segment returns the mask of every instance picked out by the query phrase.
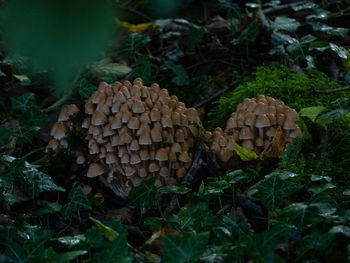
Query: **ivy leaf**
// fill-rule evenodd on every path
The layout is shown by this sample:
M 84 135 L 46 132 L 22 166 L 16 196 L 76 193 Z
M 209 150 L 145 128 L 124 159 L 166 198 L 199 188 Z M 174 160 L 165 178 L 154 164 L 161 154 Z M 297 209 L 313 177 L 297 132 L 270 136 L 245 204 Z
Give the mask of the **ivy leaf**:
M 186 187 L 178 186 L 162 186 L 164 187 L 160 187 L 157 189 L 159 193 L 164 194 L 185 194 L 192 190 L 191 189 Z
M 280 31 L 278 30 L 288 31 L 286 32 L 292 33 L 296 31 L 300 25 L 300 24 L 297 20 L 293 18 L 283 17 L 279 16 L 281 17 L 276 17 L 274 22 L 271 23 L 271 26 L 274 31 Z
M 143 34 L 134 33 L 127 36 L 129 37 L 123 42 L 118 51 L 118 55 L 121 56 L 126 56 L 141 49 L 142 48 L 148 43 L 151 42 L 151 38 L 147 35 Z
M 337 225 L 339 226 L 333 226 L 329 231 L 329 233 L 333 234 L 337 234 L 339 233 L 344 235 L 349 238 L 350 238 L 350 227 L 342 225 Z
M 11 109 L 14 110 L 24 112 L 31 108 L 35 105 L 35 94 L 33 93 L 26 93 L 22 95 L 17 97 L 11 97 Z
M 148 84 L 152 82 L 152 73 L 151 64 L 149 59 L 149 55 L 145 54 L 141 55 L 139 55 L 136 59 L 135 63 L 133 66 L 132 76 L 136 78 L 137 77 L 138 77 L 142 78 L 145 83 Z
M 62 205 L 56 202 L 49 202 L 45 204 L 43 208 L 35 212 L 36 215 L 41 216 L 45 214 L 53 214 L 61 211 L 62 207 Z
M 167 235 L 163 236 L 162 240 L 164 251 L 164 255 L 163 262 L 170 263 L 192 262 L 196 262 L 199 258 L 205 251 L 208 244 L 209 238 L 209 232 L 203 232 L 198 234 L 194 233 L 183 233 L 179 235 Z
M 94 223 L 100 231 L 107 239 L 111 241 L 118 237 L 118 232 L 117 232 L 111 228 L 103 224 L 98 220 L 92 217 L 89 217 L 91 221 L 95 222 Z
M 135 187 L 132 188 L 128 197 L 129 202 L 130 200 L 130 205 L 135 206 L 143 205 L 147 208 L 151 208 L 155 200 L 155 198 L 157 193 L 157 189 L 154 185 L 155 179 L 155 177 L 144 182 L 139 186 Z
M 265 179 L 261 182 L 257 188 L 260 199 L 264 206 L 271 212 L 275 210 L 279 204 L 284 198 L 289 196 L 293 194 L 302 187 L 295 183 L 284 180 L 280 178 L 279 174 L 273 174 L 273 175 Z
M 20 124 L 23 126 L 29 126 L 35 128 L 35 127 L 40 128 L 40 126 L 44 125 L 49 119 L 49 117 L 41 111 L 39 107 L 36 105 L 33 106 L 29 108 L 23 113 L 22 114 L 20 118 Z
M 255 152 L 251 152 L 236 143 L 235 142 L 234 149 L 235 151 L 243 161 L 248 161 L 257 159 L 259 157 Z
M 260 30 L 260 24 L 254 21 L 253 21 L 242 31 L 238 38 L 232 40 L 231 43 L 235 44 L 239 44 L 246 43 L 254 42 L 259 34 Z
M 19 80 L 21 85 L 26 86 L 27 86 L 31 85 L 31 81 L 29 77 L 25 75 L 13 74 L 13 78 L 14 77 Z
M 68 197 L 70 201 L 63 206 L 62 211 L 62 215 L 64 218 L 68 218 L 72 216 L 73 213 L 83 210 L 90 210 L 92 209 L 88 199 L 84 194 L 82 189 L 80 185 L 75 185 L 71 190 Z
M 345 38 L 347 35 L 349 31 L 349 29 L 348 28 L 334 27 L 324 24 L 320 22 L 309 22 L 309 24 L 311 24 L 314 31 L 319 31 L 324 32 L 329 35 L 332 35 L 341 37 Z
M 302 231 L 303 231 L 311 226 L 314 218 L 318 216 L 318 208 L 315 206 L 310 206 L 304 203 L 293 203 L 282 210 L 279 219 L 287 223 L 291 224 L 295 226 Z
M 338 99 L 330 103 L 330 105 L 317 116 L 316 121 L 322 123 L 330 123 L 350 113 L 350 102 L 349 98 L 338 98 Z
M 242 240 L 245 240 L 247 249 L 246 253 L 250 256 L 253 262 L 262 262 L 260 263 L 269 262 L 274 262 L 274 251 L 276 244 L 284 238 L 288 233 L 290 228 L 283 225 L 277 225 L 268 230 L 258 234 L 252 235 L 244 235 Z
M 65 190 L 57 185 L 56 184 L 51 177 L 40 171 L 34 168 L 28 168 L 30 169 L 26 169 L 23 173 L 23 177 L 19 178 L 20 182 L 21 182 L 20 187 L 29 197 L 33 199 L 39 195 L 39 193 L 47 191 L 65 191 Z
M 312 231 L 310 235 L 305 236 L 303 239 L 306 243 L 307 247 L 313 249 L 324 249 L 328 247 L 331 243 L 333 240 L 333 235 L 328 233 L 324 233 L 316 230 L 317 231 Z

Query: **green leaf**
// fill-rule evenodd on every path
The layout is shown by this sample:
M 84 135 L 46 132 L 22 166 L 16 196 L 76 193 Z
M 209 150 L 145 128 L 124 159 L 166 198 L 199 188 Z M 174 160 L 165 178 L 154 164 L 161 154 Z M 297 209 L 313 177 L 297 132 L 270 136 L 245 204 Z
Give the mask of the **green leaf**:
M 164 187 L 160 187 L 157 189 L 159 193 L 164 194 L 185 194 L 192 190 L 191 189 L 186 187 L 178 186 L 162 186 Z
M 92 262 L 103 263 L 110 262 L 127 263 L 131 263 L 133 262 L 132 258 L 130 258 L 127 244 L 126 237 L 125 235 L 121 235 L 119 236 L 113 240 L 108 242 L 104 242 L 103 249 L 93 255 L 93 259 Z
M 119 234 L 116 231 L 109 227 L 103 224 L 98 220 L 92 217 L 89 217 L 91 221 L 95 222 L 94 223 L 105 237 L 109 240 L 111 241 L 118 237 Z
M 179 235 L 167 235 L 163 236 L 162 240 L 164 252 L 163 262 L 170 263 L 174 262 L 175 263 L 196 262 L 206 249 L 209 239 L 209 232 L 203 232 L 198 234 L 194 233 L 183 233 Z
M 335 27 L 329 26 L 320 22 L 311 22 L 308 24 L 311 24 L 313 28 L 314 31 L 319 31 L 324 32 L 329 35 L 332 35 L 341 37 L 345 38 L 347 35 L 349 31 L 349 29 L 347 28 Z
M 182 57 L 184 56 L 184 54 L 182 50 L 178 49 L 175 49 L 165 54 L 166 57 L 170 60 L 176 62 Z
M 311 232 L 311 234 L 306 236 L 303 238 L 306 243 L 307 247 L 313 249 L 325 249 L 330 245 L 333 240 L 333 235 L 328 233 L 324 233 L 316 230 L 316 231 Z
M 157 192 L 157 188 L 154 186 L 155 178 L 153 178 L 143 182 L 140 186 L 134 187 L 131 190 L 128 196 L 128 199 L 130 203 L 130 205 L 135 206 L 139 206 L 141 205 L 146 207 L 147 208 L 151 208 L 155 200 L 155 199 Z
M 317 116 L 326 108 L 323 106 L 312 106 L 314 107 L 310 107 L 301 109 L 299 115 L 303 117 L 307 117 L 311 119 L 313 121 L 315 121 Z
M 202 231 L 207 231 L 215 228 L 220 225 L 220 221 L 217 217 L 213 215 L 212 211 L 208 207 L 208 203 L 196 199 L 191 201 L 180 209 L 179 213 L 173 215 L 169 217 L 167 221 L 172 223 L 176 223 L 178 224 L 177 228 L 184 231 L 193 231 L 193 230 L 197 232 Z M 205 199 L 208 200 L 208 198 Z
M 96 86 L 92 85 L 86 78 L 84 78 L 79 81 L 78 90 L 78 92 L 81 97 L 85 99 L 89 98 L 92 94 L 97 89 Z
M 74 214 L 73 213 L 84 210 L 90 210 L 92 209 L 88 199 L 84 194 L 80 185 L 75 185 L 71 190 L 68 197 L 70 201 L 63 206 L 62 211 L 62 215 L 64 218 L 68 218 L 72 216 Z
M 45 214 L 53 214 L 61 211 L 62 207 L 62 205 L 57 202 L 49 202 L 45 204 L 43 208 L 35 212 L 36 215 L 41 216 Z
M 234 44 L 238 44 L 254 42 L 259 34 L 260 30 L 260 24 L 254 21 L 253 21 L 243 30 L 237 39 L 234 39 L 230 42 Z
M 187 51 L 193 51 L 202 41 L 205 34 L 205 30 L 201 28 L 191 27 L 189 34 L 189 36 L 187 46 Z
M 34 198 L 38 196 L 40 192 L 51 191 L 64 191 L 66 190 L 60 187 L 55 183 L 51 177 L 40 171 L 34 168 L 29 168 L 24 171 L 23 172 L 23 176 L 17 179 L 21 182 L 20 187 L 30 198 Z
M 182 65 L 178 64 L 174 64 L 172 61 L 168 60 L 169 61 L 165 61 L 161 68 L 163 70 L 172 70 L 174 77 L 172 78 L 172 82 L 176 84 L 178 86 L 183 86 L 188 85 L 190 81 L 189 78 L 185 69 Z
M 238 154 L 241 159 L 241 160 L 246 161 L 254 160 L 260 157 L 254 152 L 251 152 L 236 143 L 235 143 L 234 147 L 234 151 Z
M 309 189 L 314 195 L 315 193 L 315 195 L 327 190 L 335 188 L 335 185 L 331 184 L 332 183 L 328 183 L 326 184 L 325 184 L 317 186 L 310 187 Z
M 292 33 L 296 31 L 300 25 L 300 24 L 297 20 L 293 18 L 283 17 L 276 17 L 274 22 L 271 23 L 271 26 L 274 31 L 278 31 L 281 30 L 286 31 Z
M 56 253 L 52 247 L 50 247 L 49 249 L 48 247 L 47 258 L 47 262 L 64 263 L 68 263 L 80 256 L 84 255 L 89 252 L 85 250 L 79 250 L 66 252 L 58 254 Z
M 333 226 L 329 231 L 329 233 L 334 234 L 338 234 L 338 233 L 342 234 L 347 237 L 350 238 L 350 227 L 342 225 L 337 225 L 339 226 Z
M 330 103 L 331 104 L 317 116 L 316 121 L 322 123 L 330 123 L 337 120 L 350 113 L 350 102 L 349 98 L 338 98 L 338 99 Z
M 318 216 L 318 208 L 315 206 L 310 206 L 304 203 L 293 203 L 282 210 L 279 218 L 280 220 L 293 225 L 295 226 L 302 231 L 303 231 L 311 226 L 314 218 Z
M 162 220 L 160 218 L 156 217 L 146 217 L 144 221 L 144 226 L 148 226 L 151 231 L 152 231 L 161 227 L 162 225 Z
M 128 35 L 127 39 L 123 42 L 118 51 L 118 55 L 122 56 L 126 56 L 130 54 L 139 50 L 144 47 L 147 43 L 151 42 L 151 38 L 147 35 L 135 33 Z
M 22 95 L 17 97 L 11 97 L 11 109 L 14 110 L 24 112 L 31 108 L 35 105 L 35 94 L 33 93 L 26 93 Z
M 339 47 L 339 46 L 333 43 L 329 43 L 330 49 L 336 53 L 341 59 L 348 59 L 347 52 L 343 47 Z
M 226 174 L 224 177 L 224 178 L 229 184 L 233 185 L 237 183 L 242 180 L 247 178 L 247 175 L 243 170 L 239 169 L 240 170 L 235 170 Z
M 148 84 L 152 82 L 152 73 L 151 64 L 149 59 L 149 55 L 145 54 L 142 54 L 137 57 L 133 66 L 132 76 L 135 78 L 139 77 L 142 78 L 145 83 Z
M 80 234 L 82 235 L 68 236 L 64 236 L 57 238 L 58 242 L 62 243 L 63 244 L 69 248 L 69 249 L 75 246 L 76 245 L 78 245 L 81 241 L 85 241 L 86 239 L 85 235 Z
M 19 80 L 21 85 L 26 86 L 31 85 L 31 81 L 29 77 L 25 75 L 23 75 L 13 74 L 14 77 Z
M 262 233 L 251 235 L 243 235 L 243 239 L 246 243 L 246 255 L 254 262 L 260 263 L 270 262 L 274 262 L 274 258 L 275 256 L 274 251 L 277 244 L 279 242 L 286 237 L 290 229 L 290 228 L 283 225 L 277 225 Z
M 271 212 L 275 210 L 283 199 L 293 194 L 302 187 L 295 183 L 287 181 L 280 178 L 279 174 L 273 174 L 273 175 L 265 179 L 259 184 L 258 188 L 258 194 L 263 205 Z
M 216 180 L 218 181 L 211 182 L 205 187 L 203 193 L 204 195 L 208 195 L 212 194 L 216 195 L 224 193 L 224 190 L 230 188 L 231 186 L 224 180 Z
M 33 128 L 31 129 L 39 128 L 46 123 L 49 119 L 49 117 L 41 111 L 39 107 L 35 105 L 34 106 L 29 108 L 24 112 L 22 114 L 20 118 L 20 122 L 21 126 L 30 126 L 27 128 Z

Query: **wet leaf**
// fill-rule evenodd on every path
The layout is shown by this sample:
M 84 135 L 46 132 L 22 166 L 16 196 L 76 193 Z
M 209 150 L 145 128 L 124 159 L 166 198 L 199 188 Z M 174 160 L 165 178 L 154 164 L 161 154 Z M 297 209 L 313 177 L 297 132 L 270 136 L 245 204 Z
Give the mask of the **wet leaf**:
M 261 201 L 266 208 L 271 212 L 275 210 L 283 199 L 293 194 L 302 187 L 295 183 L 286 180 L 282 180 L 278 174 L 273 174 L 273 175 L 262 181 L 257 188 L 258 190 L 258 195 Z
M 109 240 L 111 241 L 118 237 L 119 236 L 118 232 L 117 232 L 111 228 L 103 224 L 98 220 L 92 217 L 89 217 L 92 222 L 93 220 L 93 222 L 104 236 Z
M 242 31 L 238 38 L 232 40 L 231 43 L 236 44 L 249 43 L 254 42 L 259 34 L 260 30 L 260 24 L 254 21 L 253 21 Z
M 337 225 L 339 226 L 333 226 L 329 231 L 329 233 L 333 234 L 337 234 L 339 233 L 344 235 L 349 238 L 350 238 L 350 227 L 342 225 Z
M 68 248 L 72 248 L 73 246 L 78 245 L 81 241 L 85 241 L 86 239 L 85 235 L 76 235 L 74 236 L 64 236 L 57 238 L 58 241 L 68 247 Z
M 164 255 L 163 262 L 170 263 L 175 263 L 196 262 L 202 254 L 206 249 L 209 239 L 209 232 L 203 232 L 198 234 L 194 233 L 182 233 L 179 235 L 165 235 L 162 239 L 164 251 Z
M 29 77 L 25 75 L 13 74 L 14 77 L 19 80 L 21 85 L 26 86 L 31 85 L 31 81 Z
M 26 111 L 31 108 L 35 105 L 35 94 L 33 93 L 26 93 L 22 95 L 17 97 L 11 97 L 11 109 L 14 110 L 23 112 Z
M 128 199 L 130 203 L 130 205 L 135 206 L 144 206 L 147 208 L 151 208 L 154 202 L 155 202 L 155 198 L 157 193 L 157 188 L 154 186 L 155 178 L 153 178 L 143 182 L 140 186 L 134 187 L 132 188 L 128 197 Z
M 293 18 L 283 17 L 279 16 L 281 17 L 276 17 L 274 22 L 271 23 L 271 26 L 274 31 L 280 31 L 278 30 L 286 31 L 292 33 L 296 31 L 300 25 L 300 24 L 297 20 Z
M 151 39 L 148 35 L 140 34 L 133 33 L 135 34 L 130 34 L 127 38 L 121 45 L 118 50 L 118 55 L 122 56 L 126 56 L 141 49 L 148 43 L 152 40 Z
M 80 185 L 75 185 L 71 190 L 68 197 L 70 201 L 63 206 L 62 210 L 62 214 L 64 218 L 68 218 L 70 217 L 76 212 L 84 210 L 89 210 L 92 208 L 88 199 L 84 194 Z
M 152 71 L 151 64 L 149 59 L 149 55 L 145 54 L 141 55 L 140 55 L 136 58 L 135 63 L 133 66 L 132 76 L 135 78 L 139 77 L 142 78 L 144 83 L 146 84 L 150 84 L 152 81 Z

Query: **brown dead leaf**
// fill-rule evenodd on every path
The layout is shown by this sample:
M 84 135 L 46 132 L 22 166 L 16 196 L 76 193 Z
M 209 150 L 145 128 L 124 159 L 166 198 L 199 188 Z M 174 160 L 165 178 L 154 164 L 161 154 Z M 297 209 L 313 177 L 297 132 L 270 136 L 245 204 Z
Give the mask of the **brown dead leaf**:
M 265 157 L 272 158 L 279 158 L 283 152 L 285 148 L 286 142 L 284 133 L 281 127 L 279 125 L 277 129 L 276 128 L 276 133 L 273 139 L 271 144 L 269 146 L 265 147 L 264 151 L 260 154 L 261 158 Z

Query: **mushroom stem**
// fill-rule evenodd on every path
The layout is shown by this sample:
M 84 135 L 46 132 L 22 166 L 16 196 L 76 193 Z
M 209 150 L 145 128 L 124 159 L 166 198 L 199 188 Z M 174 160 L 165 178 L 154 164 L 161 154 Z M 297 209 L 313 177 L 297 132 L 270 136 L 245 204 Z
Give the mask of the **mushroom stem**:
M 259 137 L 263 138 L 263 127 L 262 127 L 257 128 L 259 129 Z

